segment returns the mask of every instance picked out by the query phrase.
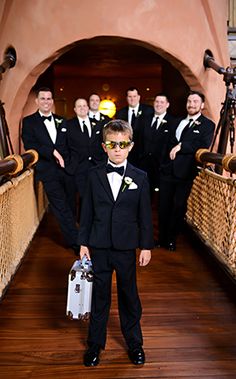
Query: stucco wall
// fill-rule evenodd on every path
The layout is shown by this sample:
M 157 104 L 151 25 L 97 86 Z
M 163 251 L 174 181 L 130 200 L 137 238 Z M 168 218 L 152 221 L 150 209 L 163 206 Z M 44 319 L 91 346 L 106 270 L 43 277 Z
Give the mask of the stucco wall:
M 41 73 L 76 41 L 97 36 L 118 36 L 135 40 L 142 45 L 151 49 L 170 61 L 181 73 L 188 85 L 196 89 L 203 90 L 206 96 L 207 114 L 217 121 L 222 101 L 225 93 L 225 87 L 222 77 L 212 70 L 205 70 L 203 66 L 203 57 L 205 49 L 210 49 L 213 53 L 216 61 L 225 68 L 229 63 L 227 40 L 227 0 L 122 0 L 118 2 L 89 0 L 2 0 L 0 6 L 0 57 L 2 57 L 6 48 L 11 44 L 17 51 L 17 63 L 15 67 L 4 74 L 0 86 L 0 98 L 4 103 L 12 140 L 17 152 L 18 142 L 18 129 L 23 107 L 27 100 L 31 88 Z

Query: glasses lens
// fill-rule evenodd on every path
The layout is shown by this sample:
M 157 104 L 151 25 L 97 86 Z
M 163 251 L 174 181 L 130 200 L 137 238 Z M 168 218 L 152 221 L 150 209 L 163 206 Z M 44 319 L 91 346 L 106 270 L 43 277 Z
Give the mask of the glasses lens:
M 110 141 L 106 141 L 105 144 L 106 148 L 110 149 L 114 149 L 116 146 L 116 142 Z
M 119 147 L 122 149 L 124 149 L 128 147 L 129 145 L 130 147 L 131 142 L 129 141 L 122 141 L 119 143 Z

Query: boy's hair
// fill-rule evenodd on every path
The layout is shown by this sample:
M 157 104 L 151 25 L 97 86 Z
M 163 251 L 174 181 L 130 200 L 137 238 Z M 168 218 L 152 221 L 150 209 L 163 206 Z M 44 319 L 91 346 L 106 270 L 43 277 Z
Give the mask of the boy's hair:
M 107 135 L 111 133 L 117 132 L 128 134 L 131 141 L 132 141 L 133 135 L 133 130 L 131 125 L 126 121 L 118 119 L 116 119 L 109 122 L 104 126 L 103 131 L 103 140 L 105 143 Z

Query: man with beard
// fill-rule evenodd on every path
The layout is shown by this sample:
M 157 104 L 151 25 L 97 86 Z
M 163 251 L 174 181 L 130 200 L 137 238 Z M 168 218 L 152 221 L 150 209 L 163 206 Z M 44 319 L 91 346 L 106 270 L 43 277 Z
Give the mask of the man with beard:
M 159 234 L 158 247 L 163 246 L 167 248 L 171 251 L 175 251 L 176 247 L 176 239 L 183 221 L 187 206 L 187 200 L 190 193 L 193 181 L 197 173 L 197 169 L 196 165 L 195 156 L 196 151 L 201 148 L 209 148 L 213 138 L 215 125 L 212 121 L 201 114 L 201 112 L 204 107 L 204 95 L 197 91 L 190 91 L 187 100 L 186 108 L 187 110 L 187 117 L 181 120 L 176 129 L 168 149 L 169 153 L 161 164 L 160 189 L 159 228 Z

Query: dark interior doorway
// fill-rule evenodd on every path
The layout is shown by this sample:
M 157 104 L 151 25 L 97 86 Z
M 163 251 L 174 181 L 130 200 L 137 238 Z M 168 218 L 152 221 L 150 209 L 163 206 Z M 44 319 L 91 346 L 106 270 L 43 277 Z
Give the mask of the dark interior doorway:
M 147 47 L 142 45 L 136 41 L 123 38 L 122 37 L 97 37 L 86 40 L 82 40 L 75 44 L 71 48 L 63 53 L 60 58 L 51 65 L 39 78 L 35 87 L 44 86 L 50 86 L 54 91 L 56 103 L 56 111 L 68 118 L 75 116 L 73 110 L 75 98 L 82 97 L 88 98 L 92 92 L 98 93 L 102 99 L 110 99 L 115 102 L 117 109 L 125 105 L 126 89 L 131 86 L 137 87 L 141 95 L 141 101 L 145 103 L 152 104 L 155 94 L 159 92 L 165 92 L 169 96 L 171 105 L 170 112 L 177 116 L 185 114 L 185 99 L 189 88 L 180 73 L 170 63 L 155 52 Z

